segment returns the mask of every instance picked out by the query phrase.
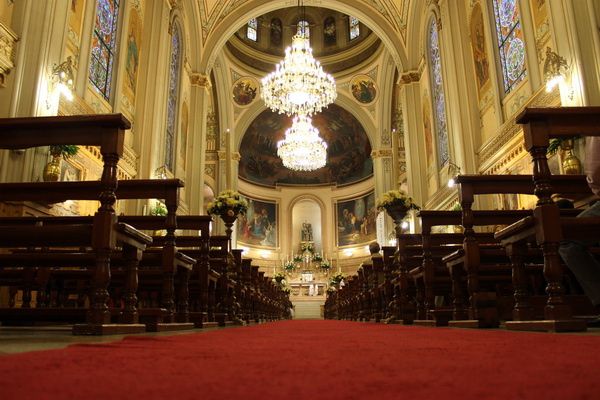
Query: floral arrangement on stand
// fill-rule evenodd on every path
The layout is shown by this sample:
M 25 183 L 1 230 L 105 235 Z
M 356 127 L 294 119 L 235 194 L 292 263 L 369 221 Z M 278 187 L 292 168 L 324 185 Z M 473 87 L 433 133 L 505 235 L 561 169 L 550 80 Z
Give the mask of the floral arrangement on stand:
M 303 262 L 303 259 L 301 255 L 295 255 L 292 260 L 292 261 L 294 264 L 298 264 Z
M 286 283 L 285 278 L 285 274 L 284 274 L 280 272 L 273 276 L 273 279 L 277 284 L 281 286 L 285 286 Z
M 338 273 L 330 278 L 330 286 L 333 286 L 338 287 L 339 284 L 344 280 L 344 276 L 340 273 Z
M 169 213 L 168 212 L 164 204 L 160 202 L 157 202 L 154 207 L 150 207 L 149 214 L 152 216 L 165 216 Z
M 320 268 L 325 271 L 328 271 L 331 267 L 331 263 L 327 260 L 322 260 L 320 264 Z
M 312 261 L 314 262 L 321 263 L 323 260 L 323 256 L 319 253 L 314 253 L 312 256 Z
M 376 206 L 378 211 L 387 211 L 394 207 L 403 207 L 407 210 L 420 210 L 420 207 L 415 203 L 411 197 L 407 195 L 404 191 L 398 190 L 391 190 L 384 193 L 377 201 Z
M 248 207 L 248 203 L 238 192 L 231 190 L 224 190 L 217 195 L 213 201 L 208 203 L 207 212 L 212 215 L 221 216 L 219 215 L 237 216 L 238 214 L 245 215 Z

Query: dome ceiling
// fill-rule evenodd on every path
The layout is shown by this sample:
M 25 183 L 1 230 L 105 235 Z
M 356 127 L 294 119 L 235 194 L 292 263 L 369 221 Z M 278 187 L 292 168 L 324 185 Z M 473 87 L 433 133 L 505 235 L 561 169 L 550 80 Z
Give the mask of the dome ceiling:
M 241 27 L 227 43 L 226 48 L 231 55 L 245 64 L 266 72 L 270 72 L 275 64 L 283 57 L 285 48 L 291 44 L 292 36 L 296 34 L 299 21 L 304 20 L 308 22 L 308 32 L 313 53 L 329 73 L 339 72 L 359 64 L 374 54 L 381 45 L 381 41 L 363 24 L 347 15 L 330 9 L 315 7 L 305 7 L 305 12 L 296 6 L 277 10 L 260 16 L 253 21 Z
M 291 117 L 268 110 L 263 111 L 251 124 L 246 131 L 242 140 L 240 147 L 241 158 L 239 166 L 239 176 L 250 182 L 273 187 L 279 184 L 306 185 L 319 185 L 330 184 L 344 185 L 358 182 L 373 175 L 373 165 L 370 157 L 371 145 L 364 129 L 355 117 L 347 111 L 339 106 L 332 104 L 322 112 L 313 117 L 313 124 L 320 132 L 321 137 L 328 143 L 327 156 L 327 165 L 319 170 L 308 172 L 297 172 L 285 168 L 277 154 L 277 142 L 283 139 L 285 131 L 291 126 Z

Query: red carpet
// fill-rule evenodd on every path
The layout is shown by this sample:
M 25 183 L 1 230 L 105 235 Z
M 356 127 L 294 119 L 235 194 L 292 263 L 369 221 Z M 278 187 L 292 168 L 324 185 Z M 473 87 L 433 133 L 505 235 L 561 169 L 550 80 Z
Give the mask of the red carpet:
M 565 335 L 390 326 L 340 321 L 286 321 L 257 326 L 213 331 L 186 335 L 155 337 L 130 337 L 112 344 L 74 345 L 66 349 L 27 353 L 0 357 L 0 399 L 6 399 L 239 399 L 545 399 L 600 399 L 600 336 Z

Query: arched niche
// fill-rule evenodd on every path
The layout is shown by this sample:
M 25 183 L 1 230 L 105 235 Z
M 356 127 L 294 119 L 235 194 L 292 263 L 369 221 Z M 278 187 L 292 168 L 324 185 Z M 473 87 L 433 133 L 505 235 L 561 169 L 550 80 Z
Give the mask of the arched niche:
M 293 253 L 299 253 L 300 251 L 299 245 L 302 239 L 302 231 L 304 223 L 309 223 L 311 228 L 314 246 L 316 252 L 321 252 L 323 248 L 322 241 L 322 211 L 318 202 L 313 199 L 302 199 L 295 203 L 292 209 L 292 225 L 291 246 Z

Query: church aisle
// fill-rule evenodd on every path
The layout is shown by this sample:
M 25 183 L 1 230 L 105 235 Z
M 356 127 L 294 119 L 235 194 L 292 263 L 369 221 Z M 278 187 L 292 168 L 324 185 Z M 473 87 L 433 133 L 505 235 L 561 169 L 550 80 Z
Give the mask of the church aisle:
M 596 335 L 568 335 L 395 326 L 342 321 L 304 320 L 280 322 L 192 334 L 167 336 L 131 336 L 117 342 L 72 345 L 65 349 L 0 356 L 0 392 L 3 398 L 89 398 L 134 399 L 138 398 L 217 399 L 433 399 L 586 399 L 597 398 L 600 388 L 596 366 L 600 353 L 600 338 Z

